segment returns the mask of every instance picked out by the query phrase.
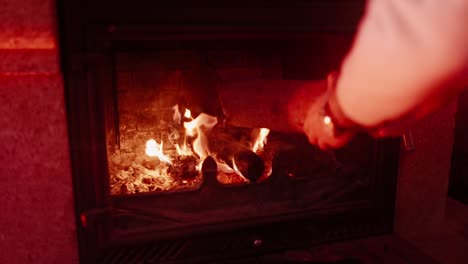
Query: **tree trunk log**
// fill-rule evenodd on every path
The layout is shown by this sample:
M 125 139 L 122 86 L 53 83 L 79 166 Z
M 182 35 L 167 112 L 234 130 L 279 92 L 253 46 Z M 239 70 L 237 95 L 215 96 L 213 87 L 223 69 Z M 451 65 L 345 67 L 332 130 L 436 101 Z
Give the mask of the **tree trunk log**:
M 229 81 L 223 82 L 219 88 L 219 99 L 228 124 L 234 126 L 256 128 L 268 128 L 274 131 L 287 132 L 303 132 L 302 128 L 306 112 L 309 108 L 319 97 L 324 95 L 326 90 L 326 81 L 322 80 L 273 80 L 257 79 L 255 80 Z

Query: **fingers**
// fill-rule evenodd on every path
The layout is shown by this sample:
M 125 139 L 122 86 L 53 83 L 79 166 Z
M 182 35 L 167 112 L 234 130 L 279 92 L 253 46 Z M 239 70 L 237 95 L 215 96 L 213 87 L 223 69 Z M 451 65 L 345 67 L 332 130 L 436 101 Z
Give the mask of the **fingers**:
M 321 149 L 322 150 L 336 149 L 345 146 L 354 137 L 351 135 L 348 136 L 339 138 L 329 139 L 319 139 L 315 137 L 313 138 L 309 138 L 309 142 L 313 145 L 315 145 Z
M 327 88 L 329 89 L 333 89 L 337 86 L 336 85 L 338 78 L 338 72 L 336 71 L 332 71 L 334 72 L 330 72 L 327 76 Z
M 340 148 L 349 143 L 355 135 L 355 132 L 349 131 L 344 132 L 337 135 L 328 127 L 323 125 L 323 123 L 318 121 L 314 122 L 310 122 L 310 120 L 304 125 L 304 132 L 308 138 L 310 144 L 318 146 L 320 149 L 324 150 Z
M 330 147 L 326 142 L 320 141 L 319 140 L 318 144 L 316 144 L 321 150 L 325 151 L 331 149 L 331 145 Z
M 333 90 L 336 85 L 338 74 L 337 72 L 332 72 L 327 75 L 327 91 L 310 105 L 305 118 L 304 123 L 302 128 L 310 143 L 318 147 L 323 150 L 342 147 L 348 143 L 354 136 L 356 132 L 345 131 L 339 134 L 335 133 L 333 124 L 326 123 L 324 119 L 324 106 Z
M 371 136 L 375 138 L 394 137 L 400 136 L 402 135 L 409 130 L 410 126 L 398 123 L 396 123 L 389 125 L 387 124 L 379 127 L 375 129 L 369 130 L 368 132 Z
M 340 136 L 336 137 L 327 137 L 320 139 L 318 139 L 316 145 L 322 150 L 336 149 L 344 146 L 352 140 L 352 139 L 355 135 L 354 133 L 348 132 L 350 133 L 341 134 Z

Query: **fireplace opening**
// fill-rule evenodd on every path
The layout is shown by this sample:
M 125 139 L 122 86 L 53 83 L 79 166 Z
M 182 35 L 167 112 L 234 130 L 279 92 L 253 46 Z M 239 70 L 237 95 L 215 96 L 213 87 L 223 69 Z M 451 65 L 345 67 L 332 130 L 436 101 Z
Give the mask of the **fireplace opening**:
M 224 6 L 211 2 L 201 6 L 186 5 L 187 9 L 182 10 L 174 4 L 150 4 L 132 5 L 124 1 L 113 2 L 114 10 L 109 10 L 105 4 L 84 5 L 79 1 L 69 1 L 61 7 L 61 37 L 71 143 L 80 253 L 83 262 L 116 263 L 120 261 L 141 259 L 142 263 L 186 263 L 187 259 L 203 261 L 259 254 L 384 233 L 392 231 L 394 201 L 400 141 L 395 139 L 376 140 L 364 135 L 359 136 L 343 149 L 324 152 L 309 144 L 305 136 L 288 130 L 284 121 L 285 105 L 292 92 L 287 89 L 275 90 L 275 84 L 287 82 L 305 82 L 323 79 L 327 73 L 338 68 L 352 42 L 352 37 L 363 8 L 362 1 L 333 1 L 313 4 L 302 1 L 267 4 L 261 1 L 248 8 L 240 3 Z M 242 119 L 254 120 L 253 125 L 243 126 Z M 188 21 L 176 16 L 181 12 L 191 17 Z M 278 18 L 278 12 L 286 8 L 290 11 Z
M 159 48 L 149 51 L 131 51 L 130 45 L 115 53 L 115 66 L 116 84 L 109 104 L 111 109 L 105 117 L 106 126 L 107 160 L 111 195 L 153 194 L 179 191 L 195 191 L 202 186 L 206 175 L 202 174 L 203 161 L 207 158 L 213 159 L 216 164 L 216 180 L 222 185 L 261 184 L 273 174 L 277 175 L 282 173 L 291 178 L 302 177 L 322 171 L 329 175 L 335 175 L 338 170 L 364 177 L 368 174 L 366 165 L 373 162 L 371 139 L 359 138 L 362 143 L 361 153 L 355 155 L 339 154 L 341 162 L 335 152 L 322 152 L 307 143 L 302 135 L 280 131 L 289 124 L 275 124 L 272 132 L 269 127 L 243 127 L 232 125 L 231 115 L 226 116 L 222 104 L 237 104 L 243 100 L 249 107 L 237 107 L 233 116 L 251 115 L 254 120 L 266 119 L 286 123 L 280 117 L 285 115 L 287 100 L 280 104 L 273 94 L 280 92 L 286 98 L 295 91 L 285 88 L 279 92 L 272 87 L 254 87 L 247 89 L 240 87 L 225 88 L 226 84 L 245 81 L 281 83 L 288 74 L 296 69 L 320 67 L 313 53 L 291 62 L 292 52 L 306 54 L 311 45 L 315 46 L 316 52 L 326 53 L 321 58 L 327 61 L 334 60 L 336 65 L 347 46 L 342 45 L 337 48 L 337 43 L 349 44 L 349 39 L 337 38 L 317 45 L 318 37 L 313 42 L 305 40 L 298 46 L 297 41 L 271 40 L 266 41 L 252 40 L 237 40 L 235 44 L 220 40 L 202 41 L 169 41 L 144 45 Z M 297 161 L 273 160 L 284 156 L 284 151 L 296 156 Z M 301 75 L 296 73 L 295 79 L 311 78 L 311 73 Z M 278 105 L 274 113 L 266 107 L 269 103 Z M 251 99 L 260 95 L 262 103 Z M 358 181 L 364 184 L 368 180 L 363 178 Z M 309 167 L 300 172 L 300 167 Z

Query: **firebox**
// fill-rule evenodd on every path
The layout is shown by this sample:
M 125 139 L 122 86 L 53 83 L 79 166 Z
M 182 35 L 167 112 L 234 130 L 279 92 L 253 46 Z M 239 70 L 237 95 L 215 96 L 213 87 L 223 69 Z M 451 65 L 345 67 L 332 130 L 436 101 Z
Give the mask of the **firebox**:
M 305 136 L 282 128 L 281 119 L 291 91 L 285 89 L 273 99 L 268 83 L 305 82 L 323 79 L 329 71 L 338 69 L 341 61 L 349 48 L 364 5 L 362 1 L 199 1 L 165 1 L 79 1 L 69 0 L 60 5 L 62 55 L 66 86 L 80 252 L 82 263 L 208 263 L 216 260 L 255 255 L 392 231 L 394 201 L 400 141 L 395 139 L 376 140 L 362 134 L 343 149 L 324 152 L 309 144 Z M 260 125 L 243 126 L 238 118 L 247 116 Z M 274 109 L 255 103 L 273 101 Z M 234 83 L 252 84 L 246 88 L 236 87 Z M 239 106 L 227 113 L 225 105 Z

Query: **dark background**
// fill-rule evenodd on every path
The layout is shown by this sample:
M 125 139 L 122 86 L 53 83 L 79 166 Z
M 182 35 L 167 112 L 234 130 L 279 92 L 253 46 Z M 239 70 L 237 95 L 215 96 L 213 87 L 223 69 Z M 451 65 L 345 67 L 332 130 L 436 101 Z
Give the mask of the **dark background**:
M 454 144 L 452 157 L 451 172 L 449 186 L 449 195 L 454 198 L 468 204 L 468 90 L 465 90 L 460 96 L 458 100 L 458 109 L 456 115 L 456 121 L 454 135 Z

